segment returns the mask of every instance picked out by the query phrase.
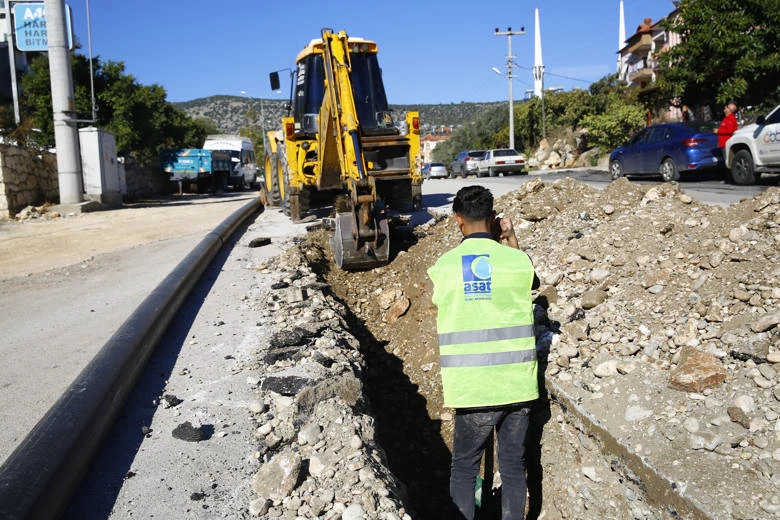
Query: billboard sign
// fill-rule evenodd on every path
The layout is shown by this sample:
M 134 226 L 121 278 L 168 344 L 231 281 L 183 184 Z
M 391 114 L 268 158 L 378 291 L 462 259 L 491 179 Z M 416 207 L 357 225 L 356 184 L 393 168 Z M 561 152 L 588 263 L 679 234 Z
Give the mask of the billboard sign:
M 38 51 L 44 52 L 48 50 L 48 36 L 46 16 L 44 2 L 19 2 L 13 4 L 14 30 L 17 50 L 25 52 Z M 73 50 L 72 24 L 70 7 L 66 5 L 65 13 L 66 17 L 66 30 L 68 37 L 68 47 Z

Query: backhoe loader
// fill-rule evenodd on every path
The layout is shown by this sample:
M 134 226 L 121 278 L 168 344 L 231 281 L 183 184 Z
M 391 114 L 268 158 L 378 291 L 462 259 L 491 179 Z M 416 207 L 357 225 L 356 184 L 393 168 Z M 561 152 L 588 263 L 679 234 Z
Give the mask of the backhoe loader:
M 401 120 L 395 120 L 389 109 L 378 61 L 376 43 L 324 28 L 319 39 L 312 40 L 296 57 L 296 70 L 291 73 L 290 101 L 287 116 L 281 119 L 281 130 L 265 132 L 264 139 L 266 156 L 264 190 L 269 205 L 279 205 L 293 221 L 299 221 L 317 195 L 338 194 L 331 247 L 336 265 L 345 270 L 370 268 L 386 264 L 390 258 L 388 212 L 422 208 L 419 117 L 417 112 L 407 112 Z M 279 90 L 279 71 L 270 74 L 272 90 Z

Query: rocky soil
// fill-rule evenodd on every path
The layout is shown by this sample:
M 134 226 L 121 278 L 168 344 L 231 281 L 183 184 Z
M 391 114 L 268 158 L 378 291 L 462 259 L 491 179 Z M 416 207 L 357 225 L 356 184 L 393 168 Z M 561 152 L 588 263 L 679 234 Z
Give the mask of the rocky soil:
M 549 352 L 540 349 L 548 395 L 536 412 L 536 435 L 529 447 L 529 518 L 623 519 L 712 518 L 756 519 L 780 516 L 780 309 L 780 190 L 774 188 L 725 209 L 697 203 L 676 185 L 638 186 L 622 178 L 600 191 L 566 178 L 549 184 L 536 179 L 496 201 L 496 208 L 514 220 L 521 247 L 531 255 L 543 284 L 536 295 L 554 333 Z M 431 284 L 425 269 L 461 238 L 451 216 L 418 229 L 398 229 L 391 242 L 395 250 L 390 265 L 370 271 L 347 273 L 335 268 L 328 255 L 328 232 L 321 229 L 260 270 L 279 275 L 279 281 L 255 303 L 263 321 L 278 331 L 259 357 L 266 374 L 258 379 L 254 417 L 261 469 L 252 482 L 256 495 L 251 514 L 268 518 L 441 518 L 446 504 L 453 413 L 442 406 Z M 482 518 L 495 518 L 487 494 Z

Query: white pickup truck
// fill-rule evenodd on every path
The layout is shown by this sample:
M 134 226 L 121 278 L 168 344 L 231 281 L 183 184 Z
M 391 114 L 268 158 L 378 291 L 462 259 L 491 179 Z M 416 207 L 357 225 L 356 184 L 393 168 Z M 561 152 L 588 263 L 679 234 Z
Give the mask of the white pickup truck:
M 726 167 L 730 170 L 730 179 L 734 184 L 743 185 L 755 184 L 759 180 L 761 173 L 780 173 L 780 105 L 767 116 L 759 116 L 754 123 L 738 129 L 726 143 L 724 150 L 724 158 Z

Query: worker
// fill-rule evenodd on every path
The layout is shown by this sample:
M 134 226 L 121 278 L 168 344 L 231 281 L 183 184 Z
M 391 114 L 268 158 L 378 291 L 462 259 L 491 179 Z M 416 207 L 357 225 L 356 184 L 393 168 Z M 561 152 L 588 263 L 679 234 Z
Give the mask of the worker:
M 539 396 L 531 287 L 535 279 L 533 266 L 527 254 L 520 250 L 511 219 L 496 217 L 491 191 L 481 186 L 467 186 L 458 191 L 453 203 L 454 217 L 464 237 L 460 245 L 442 255 L 427 271 L 434 285 L 432 300 L 438 309 L 437 324 L 444 406 L 455 409 L 455 418 L 450 483 L 450 495 L 462 519 L 473 520 L 475 512 L 475 486 L 487 440 L 495 427 L 498 450 L 498 463 L 502 484 L 501 498 L 502 520 L 523 519 L 526 501 L 525 444 L 531 407 Z
M 724 148 L 726 143 L 738 128 L 738 122 L 736 117 L 737 107 L 735 103 L 731 102 L 724 106 L 724 117 L 719 126 L 716 132 L 718 136 L 718 148 Z

